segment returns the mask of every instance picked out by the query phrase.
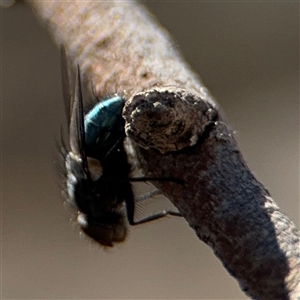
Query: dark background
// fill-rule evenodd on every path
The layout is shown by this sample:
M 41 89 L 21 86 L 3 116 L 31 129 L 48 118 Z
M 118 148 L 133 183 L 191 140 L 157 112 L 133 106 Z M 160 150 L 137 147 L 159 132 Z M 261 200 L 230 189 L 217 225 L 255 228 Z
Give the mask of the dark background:
M 21 3 L 1 11 L 2 37 L 1 41 L 2 167 L 2 299 L 163 299 L 244 299 L 236 281 L 227 273 L 209 247 L 199 241 L 184 219 L 171 218 L 132 228 L 126 243 L 106 251 L 80 237 L 70 222 L 70 213 L 63 207 L 55 170 L 55 141 L 59 138 L 60 125 L 65 122 L 60 84 L 59 52 L 46 31 L 42 28 L 29 8 Z M 299 3 L 285 2 L 147 2 L 146 4 L 173 36 L 188 62 L 200 75 L 204 82 L 223 108 L 236 131 L 238 142 L 251 169 L 257 177 L 268 189 L 281 208 L 295 223 L 299 225 L 299 66 Z M 166 202 L 152 201 L 150 212 L 165 206 Z

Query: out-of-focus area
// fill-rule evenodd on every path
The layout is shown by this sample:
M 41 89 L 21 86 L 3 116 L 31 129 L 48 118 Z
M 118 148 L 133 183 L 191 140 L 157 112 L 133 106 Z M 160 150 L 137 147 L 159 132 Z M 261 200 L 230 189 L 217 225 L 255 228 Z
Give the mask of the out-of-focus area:
M 26 5 L 18 3 L 1 11 L 2 38 L 1 45 L 2 165 L 2 299 L 246 299 L 235 280 L 230 276 L 208 246 L 199 241 L 184 219 L 173 217 L 132 228 L 126 243 L 109 250 L 104 250 L 80 237 L 70 221 L 70 214 L 63 206 L 55 166 L 56 153 L 55 142 L 59 140 L 61 124 L 65 124 L 64 110 L 60 83 L 59 50 Z M 188 62 L 198 73 L 224 110 L 236 132 L 238 142 L 251 169 L 257 177 L 268 189 L 281 208 L 298 226 L 299 224 L 299 4 L 290 2 L 154 2 L 145 3 L 171 33 Z M 152 212 L 165 207 L 168 203 L 153 198 L 151 208 L 144 206 L 143 210 Z

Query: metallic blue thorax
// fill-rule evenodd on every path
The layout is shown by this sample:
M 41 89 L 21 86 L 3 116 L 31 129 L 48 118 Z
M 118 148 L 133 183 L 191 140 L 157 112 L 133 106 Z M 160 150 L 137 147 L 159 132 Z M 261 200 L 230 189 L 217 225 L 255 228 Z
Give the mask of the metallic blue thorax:
M 97 148 L 99 147 L 104 148 L 111 147 L 114 141 L 118 140 L 119 131 L 124 131 L 124 121 L 122 117 L 122 111 L 124 104 L 124 100 L 119 96 L 115 96 L 115 97 L 102 101 L 98 103 L 85 115 L 84 120 L 85 143 L 88 148 Z

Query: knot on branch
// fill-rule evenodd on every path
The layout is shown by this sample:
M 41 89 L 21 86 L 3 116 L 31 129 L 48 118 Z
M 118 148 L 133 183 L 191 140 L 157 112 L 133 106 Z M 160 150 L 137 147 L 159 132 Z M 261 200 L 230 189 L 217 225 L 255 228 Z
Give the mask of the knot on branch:
M 123 116 L 126 122 L 125 129 L 126 134 L 140 146 L 146 149 L 154 148 L 163 153 L 180 150 L 187 147 L 195 145 L 204 133 L 207 127 L 216 121 L 218 117 L 217 111 L 210 103 L 191 93 L 185 90 L 171 87 L 159 87 L 139 93 L 134 95 L 127 101 L 123 111 Z

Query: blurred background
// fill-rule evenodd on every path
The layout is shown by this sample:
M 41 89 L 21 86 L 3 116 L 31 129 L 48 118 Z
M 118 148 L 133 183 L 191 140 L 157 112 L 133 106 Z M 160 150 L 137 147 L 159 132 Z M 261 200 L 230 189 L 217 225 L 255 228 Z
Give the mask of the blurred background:
M 109 250 L 104 250 L 80 237 L 70 221 L 70 213 L 63 207 L 58 181 L 55 170 L 55 141 L 59 139 L 60 126 L 65 123 L 60 82 L 59 52 L 48 34 L 41 26 L 29 8 L 23 4 L 16 4 L 1 11 L 1 46 L 2 164 L 2 299 L 246 299 L 235 280 L 226 271 L 207 245 L 199 241 L 184 219 L 171 217 L 166 219 L 132 228 L 126 243 Z M 299 226 L 299 4 L 295 2 L 160 2 L 153 1 L 144 3 L 171 33 L 189 64 L 197 71 L 208 88 L 223 108 L 236 131 L 236 135 L 245 158 L 254 174 L 268 189 L 283 211 Z M 165 207 L 169 203 L 152 199 L 150 212 Z

